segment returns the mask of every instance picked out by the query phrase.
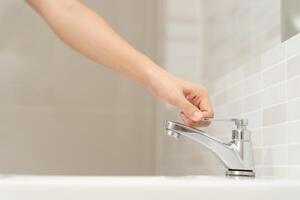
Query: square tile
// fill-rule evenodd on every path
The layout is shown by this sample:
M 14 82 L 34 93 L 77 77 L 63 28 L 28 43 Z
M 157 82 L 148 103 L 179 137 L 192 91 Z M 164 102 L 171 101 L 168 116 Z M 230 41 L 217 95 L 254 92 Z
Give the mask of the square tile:
M 257 130 L 253 130 L 251 133 L 251 137 L 252 143 L 254 148 L 261 147 L 262 145 L 262 129 L 255 129 Z
M 243 110 L 243 100 L 241 99 L 239 100 L 238 100 L 228 104 L 227 106 L 228 108 L 228 115 L 232 117 L 236 117 L 242 114 Z
M 273 87 L 268 88 L 262 92 L 262 106 L 265 107 L 276 104 L 282 103 L 286 101 L 286 84 L 284 83 L 282 83 Z
M 300 97 L 300 77 L 298 77 L 287 81 L 287 98 L 290 100 L 294 98 Z
M 248 78 L 244 81 L 244 93 L 246 96 L 251 94 L 256 93 L 260 91 L 262 87 L 262 77 L 261 73 L 257 73 L 259 74 L 256 74 Z
M 235 100 L 239 99 L 243 97 L 243 83 L 239 84 L 238 84 L 232 87 L 227 90 L 227 97 L 229 101 Z
M 244 68 L 242 67 L 238 67 L 238 68 L 234 70 L 229 73 L 228 73 L 227 77 L 228 76 L 229 85 L 234 85 L 236 83 L 240 82 L 244 77 Z
M 280 44 L 275 47 L 271 49 L 262 55 L 261 62 L 263 70 L 264 69 L 271 67 L 281 62 L 285 59 L 285 46 L 281 44 Z
M 286 128 L 285 124 L 278 124 L 280 125 L 276 125 L 269 127 L 267 127 L 263 128 L 262 137 L 262 144 L 265 145 L 270 146 L 268 145 L 285 144 L 287 141 L 287 135 Z
M 300 151 L 300 144 L 296 144 L 294 145 L 290 145 L 288 148 L 288 164 L 291 165 L 300 165 L 300 155 L 299 157 Z
M 259 176 L 266 177 L 276 177 L 285 178 L 289 176 L 289 169 L 291 167 L 284 167 L 278 166 L 274 165 L 276 166 L 264 166 L 260 167 L 257 169 L 257 173 Z
M 278 146 L 274 147 L 270 147 L 264 148 L 263 153 L 262 160 L 263 158 L 263 164 L 266 165 L 274 166 L 279 165 L 286 165 L 288 162 L 288 150 L 287 146 Z
M 283 63 L 280 64 L 275 66 L 266 71 L 263 72 L 262 81 L 263 88 L 276 84 L 279 82 L 284 81 L 286 78 L 286 65 Z
M 245 113 L 253 111 L 258 109 L 261 108 L 261 93 L 256 93 L 256 94 L 249 96 L 244 99 L 244 111 Z
M 266 126 L 282 123 L 286 121 L 286 104 L 279 104 L 281 105 L 272 106 L 274 107 L 267 108 L 263 110 L 263 125 Z
M 252 75 L 259 73 L 262 69 L 261 64 L 261 60 L 260 56 L 255 58 L 254 58 L 250 60 L 250 61 L 245 64 L 244 65 L 244 77 L 246 78 Z
M 287 77 L 288 79 L 300 75 L 300 55 L 299 55 L 295 57 L 294 57 L 291 59 L 287 61 Z
M 244 113 L 244 118 L 248 119 L 249 123 L 249 126 L 248 126 L 250 130 L 254 129 L 258 129 L 262 127 L 262 111 L 256 111 L 254 112 L 249 113 L 245 114 Z
M 286 57 L 288 58 L 292 56 L 294 56 L 300 53 L 300 34 L 298 34 L 289 39 L 285 42 L 286 48 Z
M 289 101 L 287 104 L 287 119 L 290 120 L 296 120 L 300 119 L 300 100 L 292 100 L 294 101 Z
M 290 122 L 286 124 L 286 130 L 287 138 L 287 142 L 292 143 L 300 143 L 300 121 L 296 121 L 294 122 Z
M 262 163 L 262 157 L 263 153 L 262 148 L 255 148 L 253 151 L 254 160 L 255 166 L 263 164 Z

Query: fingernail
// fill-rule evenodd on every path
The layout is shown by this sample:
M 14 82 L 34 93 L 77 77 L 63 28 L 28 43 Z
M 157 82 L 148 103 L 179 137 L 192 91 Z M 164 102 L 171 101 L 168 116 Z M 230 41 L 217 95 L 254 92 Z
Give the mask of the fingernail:
M 191 116 L 192 120 L 197 121 L 199 121 L 203 116 L 202 112 L 198 111 L 196 111 L 192 114 L 192 118 Z

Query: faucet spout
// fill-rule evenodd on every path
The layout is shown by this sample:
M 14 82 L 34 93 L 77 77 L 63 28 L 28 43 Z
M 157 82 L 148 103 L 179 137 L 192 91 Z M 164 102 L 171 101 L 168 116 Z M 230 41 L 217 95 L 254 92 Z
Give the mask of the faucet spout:
M 182 136 L 186 137 L 204 146 L 210 150 L 222 163 L 227 170 L 227 175 L 239 175 L 254 176 L 254 167 L 252 155 L 252 145 L 250 140 L 246 140 L 242 139 L 232 141 L 227 143 L 208 135 L 203 131 L 198 129 L 187 126 L 178 122 L 166 121 L 165 124 L 165 129 L 167 134 L 178 138 Z

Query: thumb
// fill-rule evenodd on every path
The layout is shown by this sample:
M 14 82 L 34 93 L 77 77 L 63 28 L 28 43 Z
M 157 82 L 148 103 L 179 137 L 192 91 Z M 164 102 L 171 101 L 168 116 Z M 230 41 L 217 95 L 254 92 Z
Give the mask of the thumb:
M 178 99 L 178 106 L 185 115 L 186 116 L 190 119 L 194 121 L 200 121 L 203 116 L 203 113 L 194 105 L 185 98 L 186 97 L 182 95 L 182 97 Z

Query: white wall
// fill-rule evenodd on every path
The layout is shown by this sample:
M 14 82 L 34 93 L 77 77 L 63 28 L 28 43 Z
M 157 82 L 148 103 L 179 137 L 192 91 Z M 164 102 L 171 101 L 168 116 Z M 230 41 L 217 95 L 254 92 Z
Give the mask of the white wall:
M 0 173 L 69 174 L 93 174 L 114 175 L 153 174 L 154 169 L 154 99 L 142 88 L 122 77 L 88 60 L 64 45 L 51 31 L 35 12 L 21 0 L 5 0 L 0 2 L 0 135 Z M 98 11 L 111 23 L 113 27 L 139 49 L 145 52 L 151 57 L 155 58 L 155 18 L 155 1 L 142 0 L 130 0 L 126 1 L 118 0 L 85 0 L 84 2 Z

